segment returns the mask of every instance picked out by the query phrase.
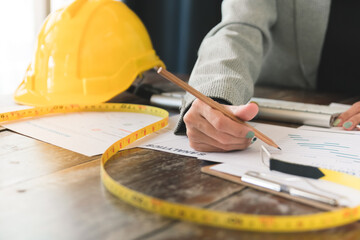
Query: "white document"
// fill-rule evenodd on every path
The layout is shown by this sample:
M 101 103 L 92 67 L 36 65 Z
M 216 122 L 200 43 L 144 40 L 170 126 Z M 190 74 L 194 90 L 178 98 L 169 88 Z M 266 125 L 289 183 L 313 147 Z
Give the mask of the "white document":
M 73 113 L 49 116 L 11 123 L 3 124 L 4 127 L 20 133 L 57 146 L 88 156 L 92 156 L 102 154 L 113 143 L 137 130 L 161 119 L 160 117 L 138 113 L 114 112 L 80 112 L 78 113 Z
M 87 156 L 92 156 L 101 154 L 113 143 L 137 130 L 161 119 L 162 118 L 151 115 L 138 113 L 114 112 L 79 112 L 77 113 L 62 114 L 56 115 L 51 115 L 39 118 L 29 119 L 25 121 L 19 121 L 12 123 L 6 123 L 1 125 L 4 127 L 28 136 Z M 0 95 L 0 113 L 31 108 L 30 106 L 20 105 L 16 104 L 11 95 Z
M 155 116 L 136 113 L 102 112 L 81 113 L 57 115 L 5 124 L 3 126 L 17 132 L 88 156 L 101 154 L 112 144 L 116 141 L 143 127 L 161 119 Z M 357 134 L 342 134 L 324 131 L 296 129 L 265 124 L 251 123 L 257 129 L 273 139 L 283 150 L 281 151 L 267 146 L 273 157 L 287 161 L 329 169 L 355 175 L 360 177 L 360 140 Z M 178 120 L 178 115 L 170 118 L 169 126 L 136 142 L 128 147 L 138 146 L 183 155 L 196 157 L 200 159 L 218 162 L 227 164 L 217 166 L 220 168 L 231 169 L 232 174 L 235 170 L 240 175 L 245 171 L 251 170 L 268 171 L 261 160 L 260 155 L 260 147 L 265 144 L 259 139 L 246 150 L 223 153 L 209 153 L 199 152 L 192 149 L 186 136 L 177 136 L 172 132 Z M 0 112 L 24 109 L 29 107 L 15 104 L 9 96 L 1 96 Z
M 321 132 L 298 130 L 299 131 L 294 130 L 288 133 L 287 136 L 281 139 L 277 143 L 285 150 L 280 152 L 274 152 L 273 155 L 275 158 L 301 164 L 315 166 L 346 173 L 360 177 L 360 136 L 335 133 Z
M 358 127 L 359 129 L 357 129 L 349 131 L 345 130 L 341 127 L 335 127 L 325 128 L 310 126 L 302 125 L 304 126 L 301 126 L 297 129 L 306 130 L 322 132 L 338 133 L 342 134 L 359 135 L 360 135 L 360 126 L 359 124 Z
M 324 168 L 351 174 L 360 177 L 360 138 L 356 135 L 352 135 L 335 133 L 311 131 L 258 123 L 250 123 L 257 129 L 275 141 L 283 150 L 280 150 L 267 146 L 267 148 L 274 157 L 287 161 Z M 135 144 L 135 146 L 159 150 L 189 156 L 193 156 L 204 160 L 232 164 L 251 165 L 259 161 L 261 145 L 266 145 L 259 139 L 246 150 L 221 153 L 206 153 L 193 150 L 189 145 L 187 137 L 174 135 L 172 128 L 173 125 L 170 126 L 158 135 L 150 136 Z
M 360 204 L 360 191 L 341 185 L 330 182 L 323 180 L 316 180 L 282 173 L 268 170 L 270 169 L 264 165 L 258 164 L 247 165 L 235 164 L 228 164 L 224 163 L 220 164 L 214 165 L 211 169 L 236 176 L 241 177 L 245 174 L 250 171 L 259 173 L 263 177 L 272 181 L 280 183 L 289 187 L 293 187 L 321 195 L 337 201 L 340 206 L 354 207 Z
M 267 146 L 267 148 L 275 158 L 291 162 L 334 170 L 346 173 L 360 177 L 360 140 L 358 136 L 353 135 L 311 131 L 278 126 L 258 123 L 250 123 L 257 129 L 274 140 L 282 149 L 281 151 L 277 149 Z M 266 166 L 261 159 L 260 152 L 261 145 L 266 145 L 259 139 L 247 149 L 243 151 L 237 151 L 222 153 L 203 153 L 192 150 L 189 145 L 188 140 L 185 136 L 175 136 L 172 129 L 177 119 L 173 119 L 172 124 L 159 135 L 153 135 L 148 138 L 143 139 L 137 146 L 183 155 L 196 157 L 199 159 L 223 163 L 213 167 L 216 170 L 238 176 L 242 176 L 246 171 L 256 171 L 273 177 L 274 173 L 278 179 L 282 173 L 275 173 Z M 341 205 L 348 206 L 354 206 L 360 204 L 360 191 L 355 190 L 341 185 L 320 180 L 311 180 L 295 176 L 288 175 L 282 183 L 306 190 L 313 191 L 337 200 Z M 284 174 L 280 178 L 281 179 L 288 174 Z
M 176 115 L 169 118 L 169 122 L 168 126 L 158 131 L 153 134 L 147 136 L 127 146 L 127 148 L 140 147 L 172 153 L 182 155 L 188 156 L 197 157 L 207 156 L 209 153 L 195 151 L 190 147 L 188 139 L 186 136 L 180 136 L 174 134 L 174 129 L 178 121 L 179 115 Z

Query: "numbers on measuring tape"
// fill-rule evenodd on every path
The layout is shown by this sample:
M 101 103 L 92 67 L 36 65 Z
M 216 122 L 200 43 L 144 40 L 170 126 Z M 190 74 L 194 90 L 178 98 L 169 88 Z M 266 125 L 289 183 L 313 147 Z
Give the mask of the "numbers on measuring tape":
M 182 204 L 174 203 L 159 199 L 137 192 L 122 185 L 111 178 L 105 169 L 105 165 L 108 160 L 120 150 L 139 139 L 166 126 L 168 122 L 168 112 L 160 108 L 148 106 L 132 104 L 119 104 L 107 103 L 105 104 L 80 105 L 76 104 L 32 108 L 28 110 L 23 110 L 4 113 L 0 114 L 0 123 L 32 117 L 56 113 L 63 113 L 79 111 L 113 111 L 142 113 L 154 115 L 161 117 L 162 119 L 156 122 L 136 131 L 112 144 L 103 154 L 101 158 L 101 178 L 103 183 L 107 190 L 122 200 L 136 207 L 152 212 L 176 219 L 190 221 L 211 226 L 242 230 L 255 231 L 278 232 L 294 232 L 318 230 L 323 229 L 340 226 L 360 220 L 360 206 L 349 208 L 339 209 L 334 211 L 307 215 L 291 216 L 272 216 L 247 214 L 217 211 L 194 207 Z

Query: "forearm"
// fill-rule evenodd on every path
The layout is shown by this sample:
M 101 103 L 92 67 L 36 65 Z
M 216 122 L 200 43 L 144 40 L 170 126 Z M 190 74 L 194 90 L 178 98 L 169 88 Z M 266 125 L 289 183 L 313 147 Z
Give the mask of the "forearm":
M 223 3 L 223 21 L 211 30 L 202 43 L 198 52 L 198 59 L 189 80 L 189 84 L 193 86 L 198 90 L 208 96 L 213 98 L 222 99 L 232 104 L 237 105 L 246 103 L 251 97 L 253 93 L 254 83 L 260 73 L 263 57 L 271 44 L 270 29 L 276 19 L 276 14 L 275 1 L 267 0 L 257 0 L 243 1 L 225 0 Z M 185 112 L 194 100 L 193 96 L 186 94 L 181 114 L 183 116 Z

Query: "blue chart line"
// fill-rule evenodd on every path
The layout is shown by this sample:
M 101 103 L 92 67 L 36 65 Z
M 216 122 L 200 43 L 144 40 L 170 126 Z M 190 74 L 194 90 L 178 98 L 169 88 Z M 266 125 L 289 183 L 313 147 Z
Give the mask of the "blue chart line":
M 338 157 L 360 163 L 360 155 L 358 154 L 350 154 L 345 150 L 349 150 L 352 149 L 348 146 L 342 145 L 336 142 L 314 142 L 310 141 L 310 139 L 305 138 L 298 134 L 288 134 L 289 138 L 296 142 L 296 144 L 302 148 L 306 151 L 306 149 L 311 150 L 317 150 L 321 152 L 319 153 L 326 153 L 333 157 Z

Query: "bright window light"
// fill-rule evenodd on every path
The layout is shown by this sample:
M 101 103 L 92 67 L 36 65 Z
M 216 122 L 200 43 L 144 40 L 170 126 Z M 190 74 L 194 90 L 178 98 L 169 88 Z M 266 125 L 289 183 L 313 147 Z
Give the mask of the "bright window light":
M 21 82 L 28 64 L 30 61 L 33 49 L 35 34 L 33 12 L 28 9 L 32 9 L 32 1 L 26 0 L 14 0 L 10 1 L 3 1 L 0 10 L 0 28 L 2 33 L 0 39 L 0 94 L 9 94 L 14 92 L 16 88 Z

